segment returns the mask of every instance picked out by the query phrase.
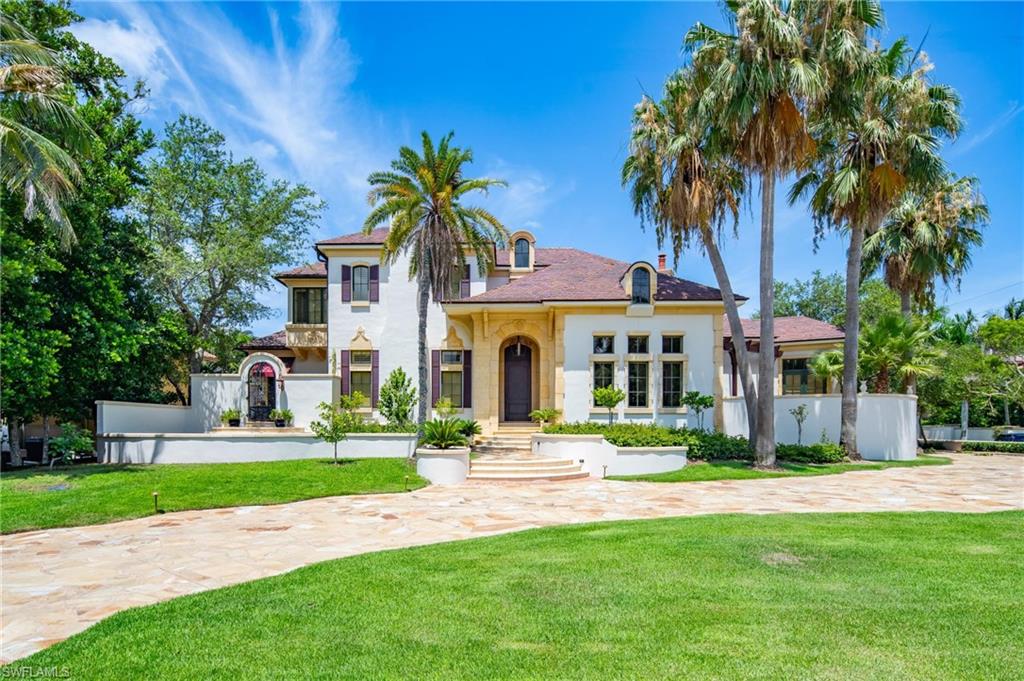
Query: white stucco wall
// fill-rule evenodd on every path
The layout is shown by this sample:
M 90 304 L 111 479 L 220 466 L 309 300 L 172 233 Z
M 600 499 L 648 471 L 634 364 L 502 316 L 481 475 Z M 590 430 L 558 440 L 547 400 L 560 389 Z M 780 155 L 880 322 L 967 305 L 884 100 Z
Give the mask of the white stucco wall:
M 650 390 L 652 408 L 643 413 L 629 413 L 626 399 L 620 404 L 616 418 L 620 421 L 653 421 L 672 426 L 696 425 L 695 416 L 685 414 L 665 413 L 660 409 L 661 366 L 657 360 L 661 350 L 661 334 L 684 333 L 684 350 L 687 360 L 684 390 L 697 390 L 706 394 L 713 394 L 714 381 L 718 379 L 714 371 L 714 314 L 657 315 L 648 317 L 630 317 L 615 315 L 584 315 L 570 314 L 565 317 L 565 395 L 563 419 L 567 422 L 607 419 L 607 410 L 592 408 L 591 356 L 593 351 L 593 335 L 597 332 L 611 332 L 615 334 L 616 385 L 626 391 L 626 367 L 627 333 L 649 333 L 649 348 L 652 359 Z M 710 409 L 704 413 L 705 427 L 710 426 L 713 416 Z
M 892 394 L 859 394 L 858 400 L 857 438 L 858 448 L 865 459 L 878 460 L 906 460 L 915 458 L 917 447 L 917 396 Z M 777 442 L 789 444 L 797 442 L 797 424 L 790 410 L 803 403 L 807 406 L 808 416 L 803 425 L 803 444 L 819 442 L 823 428 L 831 442 L 838 442 L 841 418 L 841 397 L 837 395 L 815 396 L 795 396 L 777 396 L 775 400 L 775 429 Z M 746 408 L 742 398 L 729 398 L 724 401 L 723 408 L 725 432 L 730 435 L 747 436 Z
M 141 424 L 145 424 L 147 430 L 154 432 L 172 432 L 179 433 L 197 432 L 199 428 L 194 416 L 193 410 L 189 407 L 174 405 L 96 400 L 97 414 L 96 427 L 98 433 L 111 432 L 121 432 L 138 429 Z
M 629 447 L 618 447 L 606 441 L 599 435 L 557 435 L 533 434 L 532 439 L 532 451 L 538 455 L 555 459 L 567 459 L 580 464 L 582 470 L 595 477 L 651 474 L 673 471 L 684 467 L 687 463 L 686 447 L 639 448 Z
M 269 428 L 267 433 L 184 433 L 174 434 L 152 433 L 122 433 L 97 437 L 97 454 L 101 462 L 111 463 L 159 464 L 237 463 L 333 457 L 333 445 L 317 440 L 313 435 L 277 433 Z M 384 434 L 354 433 L 338 444 L 338 457 L 343 458 L 405 458 L 411 456 L 415 449 L 416 439 L 414 434 Z
M 392 266 L 380 264 L 379 302 L 361 306 L 341 302 L 341 265 L 379 264 L 377 259 L 364 256 L 338 256 L 332 254 L 328 260 L 328 357 L 339 363 L 339 351 L 349 348 L 360 326 L 375 350 L 379 349 L 379 376 L 382 384 L 393 370 L 400 365 L 415 383 L 418 369 L 417 344 L 418 315 L 417 310 L 417 284 L 408 278 L 409 259 L 403 254 Z M 429 348 L 439 347 L 447 334 L 446 316 L 440 305 L 432 301 L 428 310 L 427 336 Z M 466 257 L 470 267 L 470 295 L 484 293 L 488 281 L 478 273 L 475 257 Z M 471 338 L 467 330 L 454 324 L 466 350 L 472 348 Z
M 332 402 L 337 399 L 340 389 L 340 379 L 334 376 L 322 374 L 290 374 L 285 377 L 284 390 L 278 393 L 278 407 L 290 409 L 294 416 L 293 426 L 300 428 L 308 428 L 310 422 L 317 420 L 319 404 L 323 402 Z

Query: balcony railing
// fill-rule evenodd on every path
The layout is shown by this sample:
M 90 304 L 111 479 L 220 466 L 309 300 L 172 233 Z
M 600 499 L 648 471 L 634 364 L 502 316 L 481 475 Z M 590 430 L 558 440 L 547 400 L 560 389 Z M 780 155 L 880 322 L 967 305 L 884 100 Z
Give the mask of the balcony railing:
M 292 323 L 286 325 L 286 345 L 293 350 L 300 359 L 304 359 L 311 353 L 321 359 L 326 359 L 327 341 L 327 324 L 302 324 Z

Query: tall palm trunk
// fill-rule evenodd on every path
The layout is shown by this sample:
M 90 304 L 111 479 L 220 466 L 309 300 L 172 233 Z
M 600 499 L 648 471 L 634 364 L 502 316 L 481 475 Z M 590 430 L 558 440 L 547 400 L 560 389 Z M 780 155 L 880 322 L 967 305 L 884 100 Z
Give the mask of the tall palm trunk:
M 430 287 L 429 258 L 426 247 L 422 247 L 421 256 L 417 274 L 418 298 L 417 304 L 418 320 L 418 373 L 419 393 L 417 423 L 419 436 L 423 435 L 423 425 L 426 421 L 430 404 L 429 383 L 429 356 L 427 342 L 427 320 L 428 316 Z
M 845 336 L 844 340 L 840 440 L 848 457 L 852 460 L 861 460 L 857 445 L 856 427 L 857 417 L 857 371 L 859 328 L 859 288 L 862 252 L 865 230 L 863 224 L 855 224 L 851 226 L 847 263 L 845 297 Z
M 912 316 L 912 310 L 911 295 L 909 291 L 905 290 L 900 291 L 900 303 L 901 313 L 904 318 L 910 321 Z
M 727 271 L 713 234 L 706 230 L 703 233 L 705 249 L 708 254 L 723 299 L 733 341 L 739 372 L 743 386 L 748 426 L 748 440 L 753 444 L 757 430 L 757 388 L 754 379 L 735 297 Z
M 774 244 L 774 195 L 775 179 L 773 171 L 769 170 L 761 175 L 762 206 L 761 217 L 760 290 L 760 310 L 761 318 L 756 419 L 755 462 L 758 467 L 773 467 L 775 462 L 774 409 L 775 356 L 774 335 L 774 285 L 773 266 Z

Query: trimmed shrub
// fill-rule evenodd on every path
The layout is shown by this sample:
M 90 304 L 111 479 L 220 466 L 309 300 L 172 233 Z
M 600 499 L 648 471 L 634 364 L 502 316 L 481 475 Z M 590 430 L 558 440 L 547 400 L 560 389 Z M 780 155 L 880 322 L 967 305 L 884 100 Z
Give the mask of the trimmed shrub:
M 717 432 L 689 432 L 693 439 L 687 454 L 689 460 L 753 460 L 753 453 L 746 438 L 739 436 L 730 436 Z
M 996 441 L 992 442 L 986 441 L 962 441 L 962 451 L 1003 453 L 1024 453 L 1024 442 L 1018 442 Z
M 382 424 L 374 421 L 358 420 L 349 420 L 346 426 L 346 432 L 353 433 L 414 433 L 418 430 L 416 424 L 412 423 L 390 423 Z
M 842 462 L 845 457 L 844 451 L 838 444 L 830 443 L 818 443 L 807 445 L 785 444 L 777 444 L 776 454 L 778 459 L 795 463 L 825 464 Z
M 549 434 L 601 435 L 610 443 L 619 447 L 664 447 L 685 446 L 691 443 L 693 435 L 690 431 L 673 429 L 653 424 L 628 423 L 604 424 L 589 422 L 556 424 L 545 427 L 543 432 Z

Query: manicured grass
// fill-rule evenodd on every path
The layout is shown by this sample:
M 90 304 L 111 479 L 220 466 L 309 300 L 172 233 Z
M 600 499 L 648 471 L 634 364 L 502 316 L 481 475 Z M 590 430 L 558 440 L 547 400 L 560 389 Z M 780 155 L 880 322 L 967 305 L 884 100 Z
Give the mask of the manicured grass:
M 242 679 L 343 678 L 403 679 L 496 678 L 676 679 L 680 678 L 837 679 L 1012 679 L 1024 668 L 1024 512 L 987 514 L 803 514 L 768 516 L 712 516 L 571 526 L 360 556 L 323 563 L 275 577 L 120 613 L 59 645 L 15 663 L 20 666 L 68 668 L 76 678 Z
M 915 460 L 903 461 L 824 464 L 807 464 L 779 462 L 780 471 L 766 471 L 754 469 L 750 462 L 740 461 L 713 461 L 709 462 L 693 461 L 681 469 L 664 473 L 632 476 L 609 476 L 609 479 L 632 481 L 665 482 L 683 482 L 723 480 L 769 478 L 799 476 L 829 475 L 851 471 L 874 470 L 897 467 L 911 467 L 950 464 L 950 458 L 935 456 L 918 456 Z
M 154 514 L 152 492 L 158 492 L 160 510 L 171 511 L 249 505 L 273 504 L 326 496 L 403 491 L 406 475 L 410 476 L 409 489 L 415 489 L 427 484 L 403 458 L 343 460 L 340 466 L 328 460 L 305 460 L 259 463 L 184 465 L 171 464 L 140 466 L 83 465 L 49 471 L 45 469 L 4 473 L 0 482 L 0 532 L 9 533 L 34 529 L 95 524 Z

